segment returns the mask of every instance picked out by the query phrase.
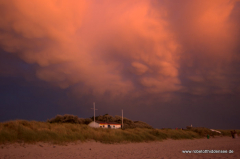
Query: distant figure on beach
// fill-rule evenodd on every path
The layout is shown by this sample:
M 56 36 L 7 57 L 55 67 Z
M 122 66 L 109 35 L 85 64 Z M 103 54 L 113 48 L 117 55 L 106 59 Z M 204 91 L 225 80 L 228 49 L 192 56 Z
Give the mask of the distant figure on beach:
M 230 131 L 232 136 L 233 139 L 234 137 L 234 132 L 232 131 Z

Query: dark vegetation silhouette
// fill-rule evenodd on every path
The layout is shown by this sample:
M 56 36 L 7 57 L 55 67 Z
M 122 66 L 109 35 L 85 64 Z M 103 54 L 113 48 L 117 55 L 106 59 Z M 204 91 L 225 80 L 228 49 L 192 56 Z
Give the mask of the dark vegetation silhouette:
M 47 122 L 52 123 L 64 123 L 81 124 L 88 124 L 94 120 L 94 117 L 86 118 L 87 119 L 81 118 L 80 118 L 77 116 L 66 114 L 64 115 L 58 115 L 55 117 L 49 120 L 47 120 Z M 129 119 L 124 117 L 123 120 L 123 124 L 125 129 L 132 128 L 144 128 L 153 129 L 153 127 L 146 123 L 141 121 L 133 121 Z M 104 115 L 100 115 L 95 117 L 96 122 L 97 121 L 110 122 L 122 123 L 122 117 L 117 115 L 113 117 L 113 116 L 106 114 Z
M 123 117 L 123 124 L 125 129 L 130 128 L 144 128 L 153 129 L 153 127 L 146 123 L 141 121 L 133 121 L 127 118 Z M 121 125 L 122 121 L 122 117 L 117 115 L 114 116 L 114 117 L 110 115 L 106 114 L 105 115 L 101 116 L 103 115 L 96 116 L 95 119 L 97 121 L 112 122 L 120 123 Z M 94 120 L 93 118 L 95 117 L 91 117 L 92 120 Z
M 47 120 L 47 122 L 52 123 L 65 123 L 80 124 L 86 124 L 86 125 L 90 123 L 91 121 L 92 123 L 92 119 L 90 118 L 85 118 L 87 119 L 81 118 L 80 118 L 77 116 L 72 115 L 68 114 L 64 114 L 66 115 L 58 115 L 55 117 L 49 120 Z

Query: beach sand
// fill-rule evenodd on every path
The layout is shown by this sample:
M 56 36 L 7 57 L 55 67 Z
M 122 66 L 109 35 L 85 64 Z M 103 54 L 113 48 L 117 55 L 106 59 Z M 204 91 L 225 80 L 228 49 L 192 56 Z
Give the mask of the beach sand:
M 48 159 L 76 159 L 80 158 L 99 159 L 103 158 L 105 159 L 118 158 L 116 159 L 135 158 L 148 158 L 152 159 L 157 158 L 161 159 L 182 158 L 182 159 L 189 158 L 231 158 L 240 158 L 240 138 L 233 139 L 230 137 L 214 137 L 216 138 L 204 139 L 182 140 L 172 140 L 170 139 L 162 141 L 154 142 L 115 144 L 105 144 L 97 142 L 91 141 L 86 142 L 68 143 L 64 145 L 58 145 L 47 143 L 43 143 L 29 144 L 19 143 L 0 145 L 0 159 L 20 159 L 18 158 L 27 159 L 37 159 L 41 158 Z M 233 153 L 216 153 L 212 154 L 208 153 L 191 153 L 191 154 L 181 152 L 184 150 L 233 150 Z

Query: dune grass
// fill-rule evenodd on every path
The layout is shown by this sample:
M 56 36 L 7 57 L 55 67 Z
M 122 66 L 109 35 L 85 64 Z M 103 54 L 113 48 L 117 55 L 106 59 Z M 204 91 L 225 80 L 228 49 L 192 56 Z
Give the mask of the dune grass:
M 165 139 L 190 139 L 203 137 L 196 132 L 189 130 L 176 130 L 168 129 L 164 130 L 156 129 L 138 128 L 121 130 L 123 129 L 110 129 L 92 128 L 84 124 L 60 123 L 39 122 L 35 121 L 16 120 L 14 121 L 0 123 L 0 144 L 18 142 L 32 143 L 39 142 L 48 142 L 58 144 L 62 144 L 67 142 L 84 141 L 94 140 L 95 141 L 105 143 L 137 142 L 158 141 Z
M 176 139 L 184 139 L 199 138 L 199 134 L 189 131 L 165 130 L 150 129 L 142 128 L 127 129 L 123 130 L 119 129 L 102 129 L 92 128 L 86 125 L 82 124 L 60 123 L 53 123 L 32 121 L 18 120 L 0 123 L 0 143 L 15 142 L 23 141 L 27 143 L 42 142 L 49 142 L 61 144 L 61 143 L 79 141 L 84 141 L 93 140 L 98 142 L 109 143 L 132 142 L 137 142 L 154 141 L 161 140 L 169 138 Z

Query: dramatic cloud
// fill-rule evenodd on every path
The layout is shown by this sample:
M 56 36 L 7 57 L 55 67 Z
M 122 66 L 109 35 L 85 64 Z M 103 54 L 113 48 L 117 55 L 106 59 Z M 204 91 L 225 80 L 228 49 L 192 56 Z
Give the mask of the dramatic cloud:
M 240 40 L 239 35 L 239 10 L 239 1 L 223 0 L 218 1 L 184 1 L 180 4 L 166 4 L 169 11 L 169 18 L 172 30 L 174 31 L 179 43 L 182 47 L 182 54 L 180 62 L 181 67 L 180 71 L 182 83 L 185 87 L 184 91 L 194 94 L 200 95 L 213 94 L 228 94 L 239 93 L 239 89 L 236 83 L 240 81 L 240 77 L 237 69 L 239 69 L 239 44 Z
M 239 8 L 239 1 L 224 0 L 210 1 L 178 1 L 174 2 L 158 1 L 70 1 L 53 0 L 49 1 L 45 0 L 27 1 L 9 0 L 0 2 L 0 43 L 1 49 L 18 57 L 30 64 L 38 64 L 34 68 L 36 77 L 62 89 L 70 88 L 74 93 L 101 95 L 109 93 L 113 96 L 119 95 L 139 97 L 148 94 L 156 94 L 163 93 L 169 97 L 169 93 L 182 92 L 198 95 L 215 94 L 228 94 L 239 92 L 240 87 L 235 85 L 240 79 L 239 70 L 239 50 L 239 28 L 239 13 L 235 10 Z M 8 70 L 13 74 L 18 72 Z

